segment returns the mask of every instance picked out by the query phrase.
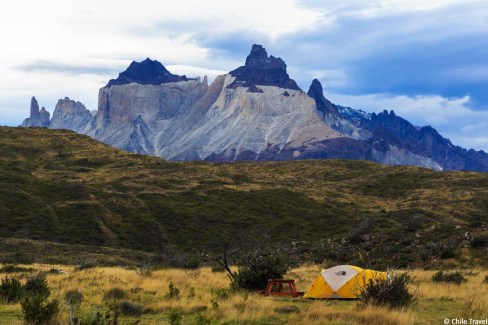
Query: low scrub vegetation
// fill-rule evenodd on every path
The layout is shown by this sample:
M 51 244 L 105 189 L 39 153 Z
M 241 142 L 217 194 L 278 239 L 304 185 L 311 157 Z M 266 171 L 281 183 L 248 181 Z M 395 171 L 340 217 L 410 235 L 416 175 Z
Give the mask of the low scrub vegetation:
M 222 235 L 237 229 L 243 231 L 260 229 L 280 245 L 295 248 L 293 256 L 300 263 L 322 262 L 326 259 L 335 263 L 356 262 L 384 268 L 388 265 L 399 267 L 438 267 L 440 263 L 471 261 L 472 265 L 488 265 L 486 219 L 488 204 L 488 173 L 442 172 L 407 166 L 384 166 L 364 161 L 316 160 L 303 161 L 217 164 L 202 162 L 169 162 L 153 157 L 130 154 L 69 131 L 37 128 L 14 128 L 0 127 L 0 213 L 8 218 L 0 218 L 0 262 L 24 264 L 39 262 L 79 264 L 79 271 L 98 265 L 136 265 L 148 260 L 158 266 L 198 269 L 200 252 L 218 253 Z
M 457 271 L 450 272 L 438 271 L 432 277 L 432 281 L 437 282 L 449 282 L 454 283 L 459 285 L 460 284 L 467 281 L 467 280 L 463 275 L 461 272 Z
M 487 273 L 482 269 L 476 269 L 469 273 L 469 281 L 463 282 L 453 290 L 449 283 L 432 282 L 433 271 L 411 270 L 406 274 L 398 272 L 388 278 L 387 284 L 379 282 L 367 292 L 368 298 L 356 300 L 306 300 L 302 298 L 284 298 L 266 297 L 251 291 L 230 289 L 230 278 L 223 272 L 212 272 L 211 267 L 203 267 L 195 270 L 167 268 L 163 269 L 153 269 L 150 275 L 142 274 L 136 269 L 97 267 L 80 270 L 70 266 L 52 265 L 32 265 L 33 274 L 41 273 L 54 267 L 66 271 L 62 274 L 47 274 L 45 280 L 30 280 L 29 291 L 38 293 L 38 297 L 45 297 L 49 289 L 50 295 L 45 299 L 31 299 L 23 303 L 9 304 L 3 300 L 0 304 L 0 324 L 19 325 L 23 323 L 32 324 L 77 324 L 109 325 L 124 324 L 236 324 L 319 324 L 432 324 L 441 323 L 444 318 L 458 318 L 469 312 L 484 315 L 488 312 L 487 306 L 482 299 L 488 295 L 488 285 L 481 285 Z M 295 279 L 299 291 L 306 291 L 324 265 L 310 265 L 289 269 L 284 277 Z M 405 288 L 417 298 L 413 304 L 406 294 Z M 18 279 L 23 288 L 31 276 Z M 1 277 L 10 279 L 12 275 L 3 273 Z M 402 309 L 398 303 L 390 304 L 397 299 L 402 302 Z M 238 267 L 230 266 L 232 272 L 238 272 Z
M 386 278 L 377 277 L 369 280 L 369 283 L 365 286 L 361 286 L 358 288 L 359 292 L 358 298 L 362 305 L 370 305 L 391 308 L 403 308 L 411 306 L 415 302 L 417 290 L 414 284 L 413 278 L 407 273 L 399 273 L 389 271 Z

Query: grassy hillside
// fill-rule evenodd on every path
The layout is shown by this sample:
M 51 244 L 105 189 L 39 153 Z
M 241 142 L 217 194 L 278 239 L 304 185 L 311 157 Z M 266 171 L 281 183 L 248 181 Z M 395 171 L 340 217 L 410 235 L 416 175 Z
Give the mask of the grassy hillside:
M 441 259 L 456 263 L 487 264 L 488 174 L 464 172 L 439 172 L 413 167 L 389 167 L 363 161 L 318 160 L 310 161 L 215 164 L 202 162 L 167 162 L 157 158 L 132 154 L 104 145 L 85 136 L 63 130 L 31 129 L 0 127 L 0 233 L 3 243 L 9 238 L 26 239 L 14 247 L 0 249 L 0 261 L 39 260 L 39 254 L 30 254 L 25 242 L 54 242 L 72 245 L 105 246 L 147 252 L 164 259 L 175 259 L 177 255 L 219 250 L 228 238 L 267 238 L 272 241 L 292 245 L 298 258 L 319 261 L 327 259 L 360 264 L 391 264 L 399 266 L 437 263 Z

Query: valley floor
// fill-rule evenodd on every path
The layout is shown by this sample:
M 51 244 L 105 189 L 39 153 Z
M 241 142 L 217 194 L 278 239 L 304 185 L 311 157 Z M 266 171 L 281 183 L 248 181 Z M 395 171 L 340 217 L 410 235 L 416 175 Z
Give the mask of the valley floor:
M 84 323 L 89 323 L 98 310 L 105 317 L 111 306 L 120 305 L 125 302 L 126 310 L 143 313 L 139 316 L 119 316 L 119 324 L 302 324 L 444 324 L 444 319 L 467 319 L 485 319 L 488 315 L 488 284 L 484 280 L 488 274 L 488 269 L 460 270 L 468 280 L 460 285 L 432 282 L 432 276 L 436 271 L 412 270 L 408 271 L 415 279 L 418 285 L 417 303 L 409 309 L 393 311 L 379 308 L 359 308 L 357 301 L 329 300 L 306 300 L 302 298 L 283 298 L 265 297 L 254 293 L 240 292 L 232 292 L 228 290 L 230 282 L 225 272 L 214 272 L 208 267 L 193 270 L 167 269 L 152 271 L 143 268 L 133 269 L 95 267 L 81 270 L 66 265 L 37 265 L 26 265 L 35 271 L 6 274 L 0 273 L 0 277 L 13 276 L 24 280 L 33 272 L 47 272 L 47 278 L 51 291 L 51 298 L 56 298 L 63 303 L 59 320 L 60 324 L 68 324 L 69 307 L 64 301 L 65 293 L 73 289 L 80 290 L 83 296 L 83 301 L 77 314 Z M 320 265 L 307 265 L 290 271 L 287 277 L 295 279 L 299 291 L 306 291 L 321 269 Z M 21 324 L 21 305 L 0 305 L 0 324 Z M 53 269 L 63 270 L 62 274 L 53 274 Z

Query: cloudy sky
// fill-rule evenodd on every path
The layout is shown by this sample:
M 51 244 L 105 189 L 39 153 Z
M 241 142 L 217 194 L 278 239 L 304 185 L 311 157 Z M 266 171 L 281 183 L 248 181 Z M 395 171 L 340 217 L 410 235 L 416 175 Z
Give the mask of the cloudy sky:
M 488 2 L 471 0 L 300 0 L 267 1 L 263 0 L 229 1 L 221 0 L 141 0 L 137 1 L 113 0 L 50 0 L 38 1 L 17 0 L 3 4 L 0 13 L 0 125 L 17 125 L 28 116 L 30 97 L 35 95 L 40 104 L 52 112 L 57 100 L 66 96 L 81 101 L 90 109 L 96 109 L 98 90 L 127 67 L 132 60 L 139 61 L 148 57 L 159 60 L 172 72 L 189 76 L 208 75 L 210 79 L 242 65 L 253 43 L 262 44 L 269 53 L 286 60 L 289 74 L 306 91 L 313 78 L 318 78 L 323 84 L 326 97 L 338 104 L 373 112 L 392 109 L 399 115 L 418 125 L 432 125 L 457 145 L 488 151 Z

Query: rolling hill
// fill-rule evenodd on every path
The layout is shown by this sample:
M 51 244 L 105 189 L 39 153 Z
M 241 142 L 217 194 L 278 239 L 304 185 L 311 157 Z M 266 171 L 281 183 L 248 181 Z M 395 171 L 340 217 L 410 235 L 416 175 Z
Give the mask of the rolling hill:
M 157 258 L 168 263 L 184 262 L 203 251 L 218 252 L 226 240 L 261 239 L 292 247 L 298 259 L 317 261 L 329 260 L 367 265 L 434 265 L 441 260 L 456 263 L 486 264 L 488 240 L 488 174 L 471 172 L 439 172 L 418 167 L 388 166 L 357 160 L 311 160 L 280 162 L 248 162 L 226 163 L 192 162 L 168 162 L 158 158 L 125 152 L 71 131 L 40 128 L 0 128 L 0 262 L 31 261 L 60 261 L 76 263 L 91 256 L 102 262 L 140 261 Z

